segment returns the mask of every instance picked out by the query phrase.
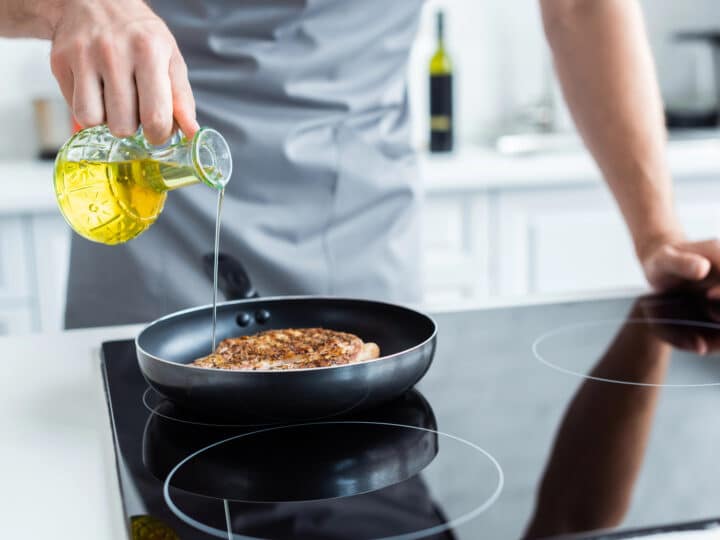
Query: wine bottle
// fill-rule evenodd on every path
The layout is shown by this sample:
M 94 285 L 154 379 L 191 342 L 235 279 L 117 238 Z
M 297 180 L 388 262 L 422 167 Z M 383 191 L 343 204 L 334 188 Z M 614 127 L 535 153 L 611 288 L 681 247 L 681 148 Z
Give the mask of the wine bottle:
M 430 152 L 450 152 L 453 147 L 453 98 L 452 83 L 453 77 L 451 60 L 445 48 L 444 35 L 444 13 L 440 10 L 436 15 L 437 47 L 430 61 L 429 69 L 430 79 Z

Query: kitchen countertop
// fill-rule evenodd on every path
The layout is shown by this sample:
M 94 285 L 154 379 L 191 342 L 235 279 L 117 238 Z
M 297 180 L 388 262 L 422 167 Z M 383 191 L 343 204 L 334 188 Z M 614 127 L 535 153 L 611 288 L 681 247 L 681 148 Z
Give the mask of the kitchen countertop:
M 488 147 L 468 146 L 446 155 L 432 155 L 422 151 L 419 155 L 419 165 L 427 193 L 437 193 L 510 189 L 534 189 L 572 185 L 590 185 L 600 182 L 600 173 L 588 153 L 584 150 L 571 148 L 566 151 L 520 156 L 504 155 Z M 39 213 L 56 211 L 56 204 L 51 182 L 53 167 L 52 161 L 0 161 L 0 183 L 5 182 L 12 186 L 1 190 L 3 195 L 0 199 L 0 213 Z M 680 179 L 720 179 L 720 162 L 717 158 L 720 147 L 720 140 L 679 140 L 668 143 L 668 162 L 673 175 Z
M 2 405 L 0 409 L 0 428 L 4 440 L 0 450 L 0 506 L 3 518 L 0 523 L 0 535 L 4 538 L 66 538 L 74 540 L 126 539 L 114 458 L 109 420 L 102 382 L 98 348 L 102 341 L 131 338 L 137 334 L 138 326 L 120 326 L 51 334 L 0 338 L 0 355 L 5 366 L 5 373 L 0 382 Z
M 0 506 L 3 518 L 0 522 L 0 538 L 23 538 L 32 530 L 32 537 L 80 540 L 125 540 L 123 518 L 108 411 L 103 387 L 99 353 L 101 342 L 135 338 L 142 324 L 67 331 L 55 333 L 0 337 L 0 354 L 6 373 L 0 380 L 0 430 L 5 436 L 5 443 L 0 446 Z M 476 307 L 456 311 L 474 311 L 481 308 Z M 498 308 L 499 304 L 482 308 Z
M 466 147 L 448 155 L 420 153 L 420 167 L 428 193 L 487 190 L 527 189 L 596 184 L 601 182 L 601 173 L 588 152 L 582 149 L 514 156 L 502 154 L 490 148 Z M 714 140 L 686 140 L 669 141 L 667 149 L 667 160 L 673 176 L 679 179 L 720 179 L 720 161 L 717 156 L 720 151 L 720 139 Z
M 5 443 L 0 449 L 0 476 L 3 480 L 0 497 L 3 519 L 0 525 L 0 537 L 23 538 L 31 532 L 33 537 L 81 540 L 126 540 L 109 419 L 103 388 L 98 348 L 102 341 L 133 338 L 140 329 L 140 324 L 70 331 L 61 333 L 0 338 L 0 356 L 6 363 L 6 374 L 0 381 L 0 392 L 3 396 L 3 405 L 0 409 L 0 428 L 5 435 Z M 720 535 L 717 528 L 662 536 L 674 540 L 717 539 Z

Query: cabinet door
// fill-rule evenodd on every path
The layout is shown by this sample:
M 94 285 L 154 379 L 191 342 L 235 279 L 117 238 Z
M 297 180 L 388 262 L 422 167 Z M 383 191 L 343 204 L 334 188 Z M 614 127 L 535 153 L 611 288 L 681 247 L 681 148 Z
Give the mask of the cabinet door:
M 26 299 L 31 295 L 30 286 L 28 259 L 31 239 L 27 219 L 23 217 L 16 217 L 0 217 L 0 299 L 11 299 L 15 300 Z
M 487 269 L 488 224 L 487 198 L 483 195 L 466 196 L 454 194 L 428 196 L 424 207 L 423 262 L 425 300 L 428 305 L 437 305 L 478 298 L 486 296 L 488 288 Z
M 40 329 L 45 332 L 62 330 L 63 326 L 71 236 L 69 228 L 61 216 L 56 213 L 45 215 L 39 215 L 32 218 L 33 254 L 35 273 L 35 282 L 39 309 Z
M 25 305 L 11 306 L 0 304 L 0 336 L 15 334 L 30 333 L 33 329 L 33 315 L 31 305 Z
M 498 292 L 504 295 L 516 295 L 542 293 L 567 293 L 647 287 L 631 241 L 614 201 L 602 186 L 584 188 L 541 190 L 499 196 L 499 210 L 498 250 L 494 255 L 499 259 Z M 689 239 L 697 239 L 720 236 L 720 184 L 708 180 L 698 181 L 681 180 L 675 183 L 676 201 L 678 212 Z
M 543 293 L 564 293 L 644 286 L 643 275 L 634 255 L 633 247 L 616 207 L 606 191 L 600 187 L 544 190 L 514 194 L 504 194 L 499 196 L 498 289 L 501 295 L 517 295 Z
M 691 182 L 686 181 L 677 183 L 676 192 L 677 210 L 687 235 L 690 239 L 695 240 L 720 237 L 720 185 L 714 182 L 704 181 Z

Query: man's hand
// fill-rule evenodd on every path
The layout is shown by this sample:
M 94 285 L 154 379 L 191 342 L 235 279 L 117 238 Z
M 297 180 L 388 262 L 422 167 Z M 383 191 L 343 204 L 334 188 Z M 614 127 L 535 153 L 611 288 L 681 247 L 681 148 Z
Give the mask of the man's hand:
M 161 144 L 172 134 L 174 120 L 187 136 L 191 137 L 198 128 L 193 97 L 188 78 L 186 66 L 174 39 L 164 22 L 141 0 L 66 0 L 64 6 L 53 26 L 51 61 L 52 70 L 77 121 L 85 128 L 106 123 L 113 134 L 120 137 L 132 135 L 141 123 L 146 137 L 151 143 Z
M 703 289 L 709 298 L 720 299 L 720 279 L 716 279 L 716 274 L 713 269 L 720 270 L 720 240 L 714 239 L 697 242 L 661 242 L 652 246 L 644 253 L 640 253 L 640 258 L 647 280 L 654 289 L 660 291 L 689 287 Z

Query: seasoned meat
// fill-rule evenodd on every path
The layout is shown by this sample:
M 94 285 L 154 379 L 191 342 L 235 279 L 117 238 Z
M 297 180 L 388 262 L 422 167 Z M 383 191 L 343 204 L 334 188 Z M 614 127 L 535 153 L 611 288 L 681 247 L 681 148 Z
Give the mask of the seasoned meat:
M 214 353 L 196 360 L 191 364 L 200 367 L 235 370 L 257 370 L 262 369 L 275 370 L 323 367 L 361 362 L 379 357 L 380 353 L 378 346 L 374 343 L 365 343 L 354 334 L 320 328 L 292 329 L 270 330 L 253 335 L 226 339 L 219 343 Z

